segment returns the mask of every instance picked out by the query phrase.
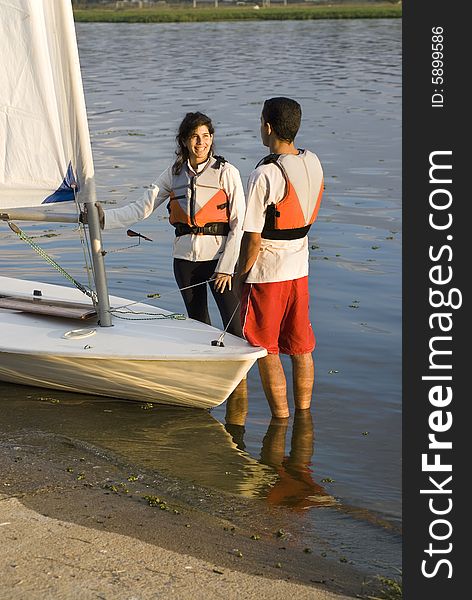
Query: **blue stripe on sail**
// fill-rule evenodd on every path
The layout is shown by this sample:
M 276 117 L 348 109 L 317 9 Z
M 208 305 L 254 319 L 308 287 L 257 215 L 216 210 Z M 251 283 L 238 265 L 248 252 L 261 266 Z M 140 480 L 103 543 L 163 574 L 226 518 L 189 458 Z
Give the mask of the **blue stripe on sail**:
M 42 204 L 51 203 L 70 201 L 74 200 L 75 193 L 79 191 L 79 186 L 76 180 L 71 163 L 69 164 L 66 175 L 63 181 L 57 190 L 52 194 L 43 200 Z

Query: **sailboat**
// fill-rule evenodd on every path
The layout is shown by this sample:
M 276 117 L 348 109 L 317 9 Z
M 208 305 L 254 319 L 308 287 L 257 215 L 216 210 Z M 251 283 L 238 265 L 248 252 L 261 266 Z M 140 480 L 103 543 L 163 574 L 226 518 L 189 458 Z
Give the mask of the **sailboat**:
M 174 314 L 149 304 L 109 295 L 96 199 L 94 169 L 72 9 L 70 0 L 0 0 L 0 52 L 2 63 L 0 80 L 0 219 L 21 237 L 35 246 L 18 225 L 19 221 L 77 222 L 81 209 L 86 203 L 88 216 L 87 232 L 92 260 L 93 284 L 88 287 L 69 277 L 76 288 L 0 276 L 0 381 L 141 401 L 205 408 L 211 408 L 224 402 L 258 358 L 267 354 L 264 349 L 250 346 L 245 340 L 193 320 L 175 318 Z M 64 275 L 68 274 L 61 266 L 55 265 Z

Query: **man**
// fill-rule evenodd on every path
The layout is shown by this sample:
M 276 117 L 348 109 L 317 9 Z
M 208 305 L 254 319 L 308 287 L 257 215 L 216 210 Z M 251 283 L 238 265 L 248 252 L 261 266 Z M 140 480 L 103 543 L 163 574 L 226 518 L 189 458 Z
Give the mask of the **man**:
M 292 361 L 295 410 L 305 410 L 310 408 L 314 379 L 313 350 L 315 346 L 315 339 L 309 318 L 308 262 L 308 231 L 317 216 L 323 189 L 323 172 L 318 158 L 310 151 L 297 149 L 294 142 L 301 120 L 301 106 L 294 100 L 277 96 L 264 102 L 261 119 L 261 142 L 270 149 L 271 154 L 261 160 L 249 178 L 247 205 L 238 271 L 242 288 L 241 315 L 244 336 L 251 344 L 265 347 L 269 355 L 257 361 L 262 383 L 273 416 L 277 418 L 289 417 L 285 374 L 278 353 L 289 354 Z

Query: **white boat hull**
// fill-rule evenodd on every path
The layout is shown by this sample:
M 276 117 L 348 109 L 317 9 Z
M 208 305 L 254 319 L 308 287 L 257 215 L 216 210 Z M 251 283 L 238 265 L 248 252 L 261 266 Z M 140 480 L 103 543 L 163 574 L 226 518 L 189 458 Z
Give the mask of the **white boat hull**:
M 229 396 L 257 359 L 265 355 L 267 351 L 249 345 L 245 340 L 226 334 L 223 348 L 210 343 L 221 335 L 220 330 L 190 319 L 180 320 L 158 317 L 163 315 L 168 317 L 171 313 L 147 304 L 135 304 L 129 308 L 134 311 L 133 320 L 113 319 L 113 327 L 100 328 L 95 320 L 79 321 L 0 308 L 0 380 L 8 382 L 90 394 L 192 407 L 211 408 L 220 404 Z M 0 294 L 31 297 L 34 290 L 41 290 L 43 298 L 74 302 L 83 301 L 85 297 L 78 290 L 43 283 L 0 277 Z M 132 302 L 122 298 L 110 297 L 111 304 L 115 307 Z M 84 329 L 84 335 L 72 333 Z M 144 317 L 139 312 L 152 313 Z

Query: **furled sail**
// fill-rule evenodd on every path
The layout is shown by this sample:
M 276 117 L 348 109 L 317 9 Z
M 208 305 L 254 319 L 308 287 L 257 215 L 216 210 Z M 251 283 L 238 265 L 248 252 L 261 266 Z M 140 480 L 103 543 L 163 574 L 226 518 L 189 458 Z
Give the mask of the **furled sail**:
M 93 201 L 95 197 L 94 172 L 72 9 L 70 0 L 0 0 L 0 211 L 8 208 L 29 207 L 73 200 L 75 192 L 80 191 L 80 201 Z

